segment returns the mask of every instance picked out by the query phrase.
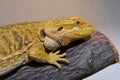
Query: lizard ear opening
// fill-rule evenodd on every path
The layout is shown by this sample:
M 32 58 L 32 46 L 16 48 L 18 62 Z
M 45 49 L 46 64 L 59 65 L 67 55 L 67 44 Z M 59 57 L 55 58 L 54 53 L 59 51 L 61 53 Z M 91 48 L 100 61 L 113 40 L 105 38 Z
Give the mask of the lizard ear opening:
M 41 36 L 44 37 L 46 36 L 45 31 L 42 29 L 40 32 Z

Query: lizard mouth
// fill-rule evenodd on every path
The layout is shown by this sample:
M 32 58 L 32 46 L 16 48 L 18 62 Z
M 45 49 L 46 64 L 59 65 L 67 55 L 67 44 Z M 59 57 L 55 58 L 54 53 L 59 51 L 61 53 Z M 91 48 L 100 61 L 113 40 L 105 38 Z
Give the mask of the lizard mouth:
M 78 26 L 72 28 L 71 30 L 65 31 L 64 35 L 62 35 L 62 37 L 60 39 L 61 43 L 63 46 L 67 45 L 72 42 L 83 38 L 83 39 L 88 36 L 90 36 L 90 35 L 93 31 L 94 30 L 92 25 L 88 24 L 86 25 L 84 25 L 80 27 Z

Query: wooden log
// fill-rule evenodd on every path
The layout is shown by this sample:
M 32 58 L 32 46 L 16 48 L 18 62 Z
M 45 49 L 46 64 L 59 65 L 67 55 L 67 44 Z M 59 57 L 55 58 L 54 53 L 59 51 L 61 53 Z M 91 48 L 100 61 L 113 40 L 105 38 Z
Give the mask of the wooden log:
M 6 75 L 0 78 L 0 80 L 4 79 L 7 80 L 79 80 L 89 76 L 105 68 L 106 67 L 119 61 L 118 53 L 115 47 L 112 43 L 105 35 L 98 31 L 94 31 L 91 36 L 91 38 L 87 41 L 80 40 L 76 41 L 65 47 L 61 48 L 62 52 L 66 52 L 67 54 L 67 59 L 70 60 L 70 64 L 68 65 L 61 63 L 62 67 L 59 71 L 55 66 L 53 66 L 48 64 L 44 64 L 35 62 L 32 62 L 23 66 L 20 67 Z

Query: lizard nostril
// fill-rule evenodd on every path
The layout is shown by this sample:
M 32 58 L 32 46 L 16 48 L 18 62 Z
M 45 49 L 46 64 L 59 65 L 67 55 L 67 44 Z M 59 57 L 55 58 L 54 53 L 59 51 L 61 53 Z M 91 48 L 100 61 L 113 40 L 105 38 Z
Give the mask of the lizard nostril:
M 77 21 L 76 24 L 80 24 L 80 21 Z

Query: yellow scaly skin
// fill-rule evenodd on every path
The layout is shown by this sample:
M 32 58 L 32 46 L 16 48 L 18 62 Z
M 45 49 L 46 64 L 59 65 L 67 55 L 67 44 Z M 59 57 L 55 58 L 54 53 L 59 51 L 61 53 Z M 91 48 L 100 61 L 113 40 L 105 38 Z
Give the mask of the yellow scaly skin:
M 44 63 L 48 63 L 56 66 L 59 68 L 61 68 L 61 66 L 58 62 L 58 61 L 68 63 L 70 62 L 65 58 L 62 57 L 66 56 L 66 53 L 60 54 L 58 53 L 61 51 L 54 52 L 52 52 L 60 47 L 70 44 L 69 43 L 74 41 L 85 37 L 89 35 L 90 35 L 93 30 L 93 28 L 91 24 L 90 24 L 80 17 L 71 17 L 69 18 L 58 18 L 45 21 L 41 22 L 37 21 L 38 22 L 28 22 L 13 24 L 8 25 L 4 26 L 0 26 L 0 76 L 1 76 L 9 72 L 19 66 L 29 62 L 33 60 L 39 62 Z M 45 49 L 52 51 L 49 54 L 45 52 Z

